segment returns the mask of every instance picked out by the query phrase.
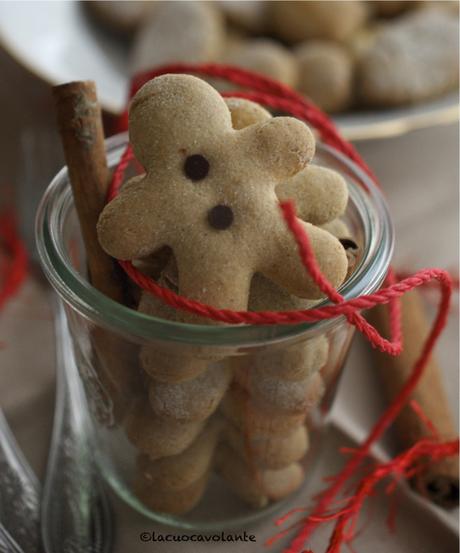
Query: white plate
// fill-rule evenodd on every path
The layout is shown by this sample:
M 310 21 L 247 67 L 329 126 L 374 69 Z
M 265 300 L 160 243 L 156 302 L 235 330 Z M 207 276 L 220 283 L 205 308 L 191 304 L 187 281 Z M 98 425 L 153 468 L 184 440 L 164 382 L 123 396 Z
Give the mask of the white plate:
M 72 80 L 91 79 L 96 81 L 100 100 L 105 110 L 114 113 L 122 112 L 125 104 L 129 77 L 127 50 L 122 44 L 92 24 L 77 1 L 44 1 L 28 2 L 0 1 L 0 41 L 15 59 L 42 79 L 54 85 Z M 442 98 L 416 106 L 370 112 L 344 114 L 336 117 L 335 121 L 346 138 L 360 140 L 400 135 L 413 129 L 454 122 L 458 117 L 458 95 L 454 93 Z

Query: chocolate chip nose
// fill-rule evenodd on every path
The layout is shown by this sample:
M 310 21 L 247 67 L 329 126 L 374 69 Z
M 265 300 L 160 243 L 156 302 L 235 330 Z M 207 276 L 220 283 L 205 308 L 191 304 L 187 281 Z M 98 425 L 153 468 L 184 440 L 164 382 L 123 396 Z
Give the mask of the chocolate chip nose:
M 207 217 L 209 225 L 213 228 L 217 230 L 226 230 L 232 225 L 234 217 L 232 209 L 228 206 L 224 205 L 217 205 L 208 211 Z

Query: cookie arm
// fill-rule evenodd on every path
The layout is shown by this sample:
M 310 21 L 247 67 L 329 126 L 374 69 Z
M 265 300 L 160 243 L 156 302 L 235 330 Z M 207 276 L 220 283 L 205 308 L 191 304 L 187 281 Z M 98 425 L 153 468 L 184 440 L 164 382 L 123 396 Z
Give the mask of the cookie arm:
M 295 295 L 312 299 L 322 298 L 323 294 L 318 288 L 303 265 L 293 236 L 284 228 L 278 226 L 277 232 L 273 234 L 273 239 L 270 243 L 270 250 L 268 259 L 272 258 L 273 262 L 269 262 L 261 271 L 269 278 Z M 338 240 L 328 232 L 300 220 L 304 230 L 308 235 L 313 250 L 321 271 L 333 286 L 337 288 L 345 278 L 347 270 L 347 257 L 344 249 Z
M 342 176 L 335 171 L 327 168 L 314 165 L 310 165 L 296 175 L 276 188 L 276 193 L 280 201 L 291 199 L 295 202 L 298 217 L 313 224 L 318 225 L 326 223 L 338 217 L 344 213 L 348 200 L 348 191 L 346 183 Z
M 161 216 L 162 210 L 158 208 L 157 199 L 154 193 L 152 184 L 144 179 L 139 181 L 139 177 L 135 177 L 127 182 L 120 194 L 105 207 L 101 214 L 97 225 L 98 239 L 103 249 L 111 256 L 123 260 L 130 260 L 148 255 L 165 245 L 164 225 Z

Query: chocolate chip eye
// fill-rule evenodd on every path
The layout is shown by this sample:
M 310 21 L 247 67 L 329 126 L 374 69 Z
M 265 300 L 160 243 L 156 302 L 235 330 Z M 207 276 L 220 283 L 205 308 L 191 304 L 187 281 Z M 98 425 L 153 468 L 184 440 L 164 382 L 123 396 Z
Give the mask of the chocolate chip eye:
M 233 222 L 234 217 L 232 209 L 228 206 L 224 205 L 218 205 L 209 210 L 207 217 L 209 225 L 213 228 L 217 230 L 225 230 L 231 226 Z
M 190 180 L 194 181 L 198 181 L 204 179 L 208 175 L 209 169 L 209 163 L 207 159 L 203 156 L 199 154 L 194 154 L 186 158 L 184 165 L 184 170 L 185 174 Z
M 358 249 L 358 245 L 352 240 L 347 238 L 343 238 L 339 239 L 340 242 L 341 243 L 345 250 L 352 249 Z

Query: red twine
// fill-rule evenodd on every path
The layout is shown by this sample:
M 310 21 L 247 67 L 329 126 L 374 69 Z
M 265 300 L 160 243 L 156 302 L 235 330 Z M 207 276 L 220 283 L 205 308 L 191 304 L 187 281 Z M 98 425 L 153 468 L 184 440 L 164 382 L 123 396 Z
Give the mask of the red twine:
M 253 312 L 218 309 L 181 296 L 159 285 L 136 269 L 130 262 L 123 261 L 119 263 L 136 284 L 173 307 L 228 324 L 290 324 L 319 321 L 343 315 L 369 340 L 372 346 L 392 355 L 398 355 L 402 348 L 399 297 L 408 291 L 436 280 L 442 295 L 434 323 L 411 375 L 398 395 L 379 419 L 366 440 L 353 454 L 339 474 L 334 478 L 331 486 L 322 493 L 311 515 L 300 521 L 300 530 L 285 553 L 299 553 L 317 525 L 327 520 L 337 520 L 327 553 L 338 553 L 342 544 L 353 536 L 357 517 L 363 502 L 379 481 L 388 476 L 406 476 L 416 459 L 427 456 L 434 460 L 458 453 L 458 441 L 441 444 L 433 440 L 422 440 L 389 463 L 381 464 L 363 480 L 345 508 L 332 515 L 325 515 L 334 499 L 369 454 L 371 447 L 392 423 L 405 405 L 418 382 L 439 336 L 447 321 L 453 282 L 448 272 L 440 269 L 425 269 L 398 282 L 391 268 L 386 280 L 387 286 L 375 293 L 346 301 L 321 274 L 307 236 L 297 222 L 293 203 L 281 203 L 281 211 L 287 225 L 295 238 L 303 264 L 315 282 L 334 305 L 315 309 L 281 312 Z M 329 118 L 308 100 L 289 88 L 268 78 L 239 68 L 212 64 L 199 65 L 175 64 L 137 75 L 132 82 L 130 97 L 134 95 L 144 83 L 157 76 L 169 73 L 191 73 L 224 79 L 251 90 L 223 95 L 245 98 L 290 114 L 308 123 L 316 129 L 323 141 L 341 152 L 353 161 L 377 183 L 377 180 L 352 145 L 343 139 Z M 360 314 L 359 310 L 389 303 L 391 340 L 384 339 Z M 113 175 L 108 196 L 108 202 L 116 196 L 122 184 L 127 166 L 134 157 L 129 145 Z M 286 534 L 286 530 L 269 540 L 269 545 Z M 127 126 L 127 114 L 123 115 L 122 124 L 125 131 Z
M 1 273 L 0 298 L 0 310 L 4 304 L 16 294 L 24 281 L 27 274 L 27 254 L 23 243 L 18 234 L 14 216 L 10 212 L 0 214 L 0 242 L 6 254 L 6 258 L 3 264 Z

